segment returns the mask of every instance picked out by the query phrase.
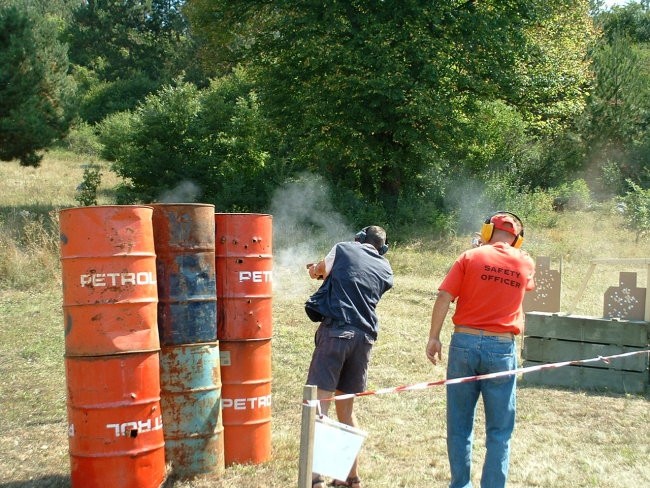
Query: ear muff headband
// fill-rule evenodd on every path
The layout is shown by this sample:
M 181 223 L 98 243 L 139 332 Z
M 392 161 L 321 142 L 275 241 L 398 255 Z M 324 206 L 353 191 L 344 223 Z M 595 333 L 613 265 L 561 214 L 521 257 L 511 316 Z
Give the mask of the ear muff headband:
M 359 242 L 362 244 L 366 242 L 367 235 L 366 231 L 368 227 L 366 227 L 361 230 L 355 234 L 355 241 Z
M 355 234 L 355 241 L 359 242 L 362 244 L 366 242 L 367 238 L 367 231 L 368 227 L 365 227 L 360 231 Z M 380 255 L 384 255 L 388 250 L 389 249 L 388 244 L 388 239 L 386 238 L 384 243 L 378 251 Z
M 505 211 L 499 211 L 494 213 L 487 217 L 482 226 L 481 231 L 481 238 L 484 243 L 488 243 L 492 237 L 494 230 L 494 225 L 491 221 L 494 216 L 501 214 L 506 214 L 512 216 L 516 220 L 520 227 L 520 232 L 515 236 L 514 240 L 511 245 L 516 248 L 520 248 L 522 246 L 524 239 L 524 228 L 523 223 L 519 217 L 515 214 L 511 212 Z

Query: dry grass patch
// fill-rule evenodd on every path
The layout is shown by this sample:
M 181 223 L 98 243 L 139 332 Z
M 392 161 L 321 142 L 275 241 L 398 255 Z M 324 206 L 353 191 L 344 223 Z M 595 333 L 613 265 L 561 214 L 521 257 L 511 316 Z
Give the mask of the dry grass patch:
M 0 165 L 0 382 L 0 487 L 69 487 L 69 467 L 63 351 L 64 343 L 56 209 L 75 205 L 74 192 L 83 175 L 83 160 L 46 158 L 41 169 L 19 168 L 13 162 Z M 600 392 L 590 393 L 549 388 L 536 388 L 521 384 L 518 395 L 518 421 L 513 437 L 510 488 L 544 487 L 563 488 L 594 487 L 625 488 L 650 485 L 650 395 L 629 396 Z M 303 310 L 304 299 L 319 285 L 307 279 L 303 262 L 276 271 L 273 310 L 273 449 L 271 462 L 253 466 L 230 466 L 219 480 L 207 476 L 191 480 L 169 480 L 166 488 L 283 488 L 297 485 L 302 390 L 312 352 L 315 325 L 307 320 Z M 361 474 L 368 488 L 428 488 L 449 483 L 445 441 L 445 394 L 443 386 L 424 390 L 362 397 L 355 400 L 360 424 L 369 434 L 362 451 Z M 469 244 L 469 234 L 447 242 L 394 243 L 388 256 L 395 271 L 395 286 L 380 303 L 381 330 L 371 364 L 369 388 L 376 389 L 443 379 L 446 365 L 431 366 L 424 353 L 435 289 L 458 253 Z M 603 209 L 591 212 L 559 215 L 556 229 L 526 228 L 526 247 L 533 256 L 550 256 L 555 264 L 562 257 L 562 305 L 568 306 L 582 282 L 591 258 L 648 257 L 647 241 L 635 246 L 633 234 L 622 230 L 620 217 Z M 600 317 L 606 288 L 617 285 L 619 269 L 597 269 L 575 313 Z M 473 480 L 477 487 L 484 447 L 483 412 L 478 408 Z M 101 195 L 102 203 L 110 203 L 110 177 L 106 174 Z M 646 269 L 629 269 L 638 272 L 640 287 L 647 281 Z M 444 328 L 443 342 L 449 344 L 450 322 Z

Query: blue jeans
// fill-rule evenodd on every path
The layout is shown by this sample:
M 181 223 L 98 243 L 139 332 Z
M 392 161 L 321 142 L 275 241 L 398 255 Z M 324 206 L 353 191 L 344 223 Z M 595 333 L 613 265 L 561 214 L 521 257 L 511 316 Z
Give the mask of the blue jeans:
M 485 413 L 486 431 L 486 451 L 481 480 L 481 488 L 497 488 L 505 486 L 508 472 L 510 441 L 515 422 L 516 402 L 516 375 L 510 375 L 492 379 L 447 385 L 447 448 L 451 473 L 450 488 L 471 488 L 471 466 L 474 418 L 478 397 L 482 395 Z M 448 379 L 470 376 L 515 369 L 517 365 L 514 340 L 501 337 L 484 336 L 454 333 L 451 340 L 448 360 L 447 375 Z

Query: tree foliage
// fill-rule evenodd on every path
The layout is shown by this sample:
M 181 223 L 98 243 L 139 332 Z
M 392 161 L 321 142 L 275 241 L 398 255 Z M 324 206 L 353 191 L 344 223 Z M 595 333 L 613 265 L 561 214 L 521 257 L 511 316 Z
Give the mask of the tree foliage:
M 90 0 L 79 5 L 73 13 L 73 18 L 68 26 L 65 37 L 70 47 L 70 58 L 73 63 L 92 69 L 101 80 L 110 81 L 129 78 L 135 74 L 145 73 L 152 79 L 170 79 L 169 74 L 177 71 L 176 63 L 184 63 L 185 59 L 179 59 L 184 53 L 183 46 L 187 33 L 185 18 L 180 11 L 181 1 L 161 0 L 129 0 L 117 2 L 110 0 Z
M 592 55 L 595 82 L 584 119 L 586 123 L 583 132 L 589 146 L 587 157 L 590 167 L 592 185 L 601 196 L 606 197 L 616 193 L 620 194 L 630 187 L 628 181 L 647 187 L 650 182 L 650 85 L 650 4 L 633 2 L 623 7 L 618 7 L 597 15 L 596 20 L 603 33 L 602 40 L 593 48 Z
M 19 159 L 22 166 L 38 166 L 42 158 L 38 151 L 46 148 L 65 133 L 69 124 L 74 86 L 67 73 L 69 65 L 65 46 L 57 40 L 57 24 L 50 18 L 37 17 L 28 9 L 14 6 L 0 8 L 0 159 L 5 160 Z
M 631 181 L 629 181 L 630 190 L 623 196 L 618 199 L 622 205 L 624 219 L 626 227 L 636 232 L 636 240 L 638 243 L 641 238 L 650 234 L 650 188 L 644 190 L 643 188 Z
M 584 58 L 591 31 L 581 31 L 587 24 L 587 1 L 465 1 L 431 2 L 420 0 L 393 2 L 226 1 L 188 0 L 188 12 L 193 26 L 224 67 L 241 61 L 254 72 L 260 96 L 274 126 L 282 131 L 284 154 L 279 155 L 296 163 L 296 167 L 322 174 L 339 189 L 346 189 L 358 200 L 391 209 L 404 198 L 440 192 L 446 171 L 462 172 L 478 162 L 472 160 L 466 168 L 452 158 L 460 152 L 471 153 L 479 142 L 469 129 L 476 126 L 471 121 L 491 103 L 500 100 L 536 123 L 559 128 L 582 108 L 587 73 Z M 490 164 L 491 152 L 480 165 Z M 569 21 L 575 24 L 570 28 L 562 24 Z
M 115 157 L 114 169 L 129 182 L 121 191 L 125 203 L 135 201 L 147 202 L 160 201 L 170 195 L 181 183 L 196 188 L 195 197 L 215 204 L 219 210 L 260 210 L 268 199 L 274 185 L 281 183 L 282 179 L 276 179 L 275 168 L 269 164 L 269 154 L 263 144 L 269 137 L 268 126 L 261 112 L 257 96 L 243 71 L 238 70 L 229 76 L 217 79 L 206 90 L 198 90 L 194 85 L 179 81 L 150 96 L 131 114 L 114 115 L 103 124 L 102 139 L 121 149 L 111 154 Z
M 78 4 L 63 37 L 70 47 L 70 58 L 75 67 L 75 75 L 80 82 L 81 94 L 80 114 L 84 121 L 94 123 L 100 121 L 108 114 L 133 108 L 148 95 L 181 74 L 198 83 L 204 83 L 205 79 L 195 59 L 195 46 L 190 34 L 186 19 L 181 9 L 184 2 L 180 0 L 129 0 L 117 2 L 112 0 L 92 0 Z

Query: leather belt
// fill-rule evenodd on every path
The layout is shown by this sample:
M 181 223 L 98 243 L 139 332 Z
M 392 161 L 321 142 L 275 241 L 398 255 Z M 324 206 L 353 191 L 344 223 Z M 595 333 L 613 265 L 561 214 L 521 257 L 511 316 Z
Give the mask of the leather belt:
M 453 329 L 455 333 L 461 333 L 465 334 L 485 336 L 492 337 L 501 337 L 510 339 L 514 341 L 514 334 L 510 332 L 493 332 L 471 327 L 457 326 Z

